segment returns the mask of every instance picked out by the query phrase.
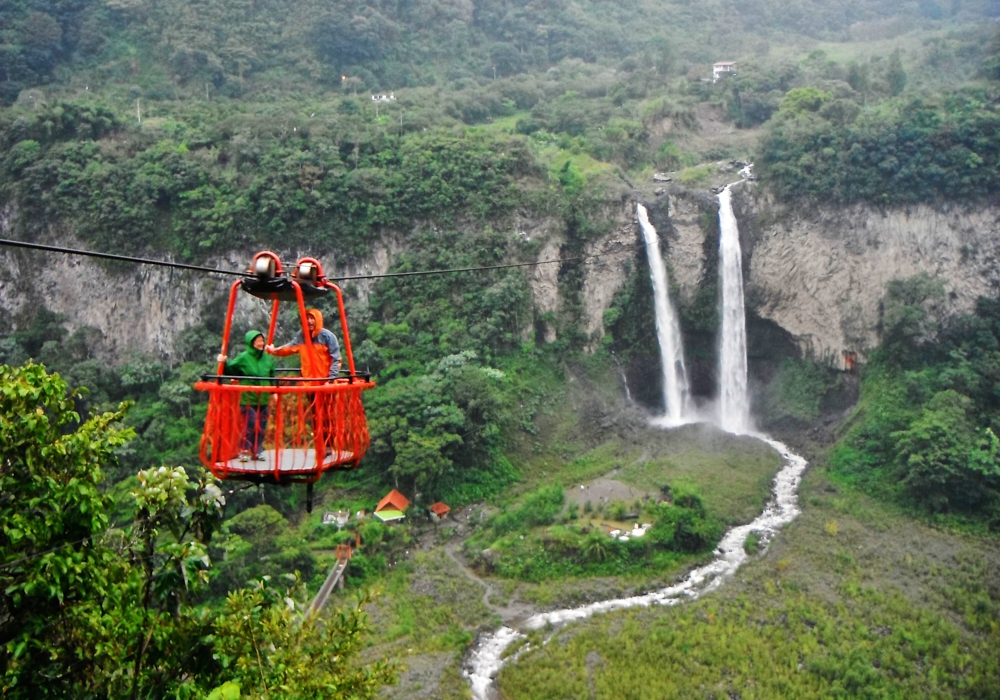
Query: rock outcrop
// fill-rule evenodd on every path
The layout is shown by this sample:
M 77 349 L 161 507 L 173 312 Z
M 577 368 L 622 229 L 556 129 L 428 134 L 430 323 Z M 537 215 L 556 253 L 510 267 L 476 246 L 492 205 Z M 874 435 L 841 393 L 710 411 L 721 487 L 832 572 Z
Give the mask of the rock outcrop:
M 43 307 L 65 316 L 68 331 L 88 326 L 100 331 L 101 341 L 93 350 L 98 357 L 113 363 L 134 355 L 150 356 L 169 363 L 175 360 L 177 338 L 187 329 L 200 323 L 206 308 L 227 297 L 234 278 L 149 266 L 105 262 L 91 258 L 0 247 L 0 316 L 6 331 L 17 330 L 32 319 L 34 309 Z M 344 276 L 384 273 L 396 248 L 389 242 L 372 251 L 368 257 L 360 262 L 335 269 Z M 237 320 L 259 326 L 266 326 L 270 305 L 241 293 L 235 313 Z M 245 270 L 255 251 L 235 251 L 201 262 L 205 266 L 228 270 Z M 66 230 L 51 230 L 44 242 L 74 248 L 88 247 Z M 355 293 L 362 303 L 366 302 L 372 282 L 360 280 L 351 283 Z M 13 211 L 0 212 L 0 237 L 8 237 Z M 278 251 L 285 259 L 296 260 L 306 252 Z M 308 253 L 324 260 L 323 251 Z M 220 314 L 226 309 L 223 301 Z
M 926 272 L 941 279 L 948 295 L 934 311 L 943 315 L 969 310 L 979 295 L 995 295 L 1000 285 L 1000 207 L 935 209 L 926 205 L 887 211 L 866 207 L 799 209 L 773 202 L 755 183 L 743 183 L 734 197 L 743 245 L 747 303 L 758 317 L 774 323 L 793 337 L 803 355 L 843 369 L 849 352 L 861 359 L 877 344 L 881 303 L 888 281 Z M 0 248 L 0 314 L 8 328 L 15 330 L 41 305 L 66 316 L 69 330 L 88 325 L 99 330 L 104 339 L 98 355 L 114 361 L 137 353 L 174 361 L 177 336 L 202 321 L 203 310 L 226 295 L 232 280 L 160 268 L 108 264 L 91 259 Z M 662 237 L 672 284 L 684 305 L 713 277 L 715 196 L 674 187 L 649 204 L 651 219 Z M 582 254 L 593 256 L 583 268 L 579 293 L 580 324 L 594 350 L 605 332 L 604 312 L 633 272 L 643 251 L 632 199 L 623 198 L 610 205 L 606 234 L 586 242 Z M 527 268 L 535 318 L 521 332 L 526 340 L 538 333 L 546 343 L 557 339 L 565 303 L 559 263 Z M 549 219 L 517 221 L 517 234 L 538 244 L 537 261 L 570 256 L 562 223 Z M 361 261 L 333 269 L 344 276 L 386 272 L 402 246 L 390 236 Z M 246 322 L 263 324 L 268 311 L 265 303 L 243 297 L 236 313 Z M 236 270 L 244 268 L 254 251 L 235 251 L 204 262 L 210 266 Z M 48 241 L 83 248 L 68 230 L 49 230 Z M 356 303 L 366 304 L 373 281 L 350 282 Z M 8 237 L 14 210 L 0 211 L 0 235 Z M 293 261 L 305 251 L 278 251 Z M 326 262 L 324 251 L 309 251 Z
M 944 284 L 946 296 L 932 311 L 939 316 L 969 311 L 980 295 L 996 295 L 1000 281 L 1000 207 L 936 209 L 925 205 L 885 211 L 865 206 L 838 208 L 824 207 L 807 211 L 776 205 L 765 196 L 750 189 L 742 195 L 754 221 L 749 223 L 751 242 L 747 296 L 759 316 L 774 321 L 796 338 L 804 355 L 844 369 L 845 354 L 856 353 L 859 359 L 877 345 L 882 301 L 889 281 L 928 272 Z

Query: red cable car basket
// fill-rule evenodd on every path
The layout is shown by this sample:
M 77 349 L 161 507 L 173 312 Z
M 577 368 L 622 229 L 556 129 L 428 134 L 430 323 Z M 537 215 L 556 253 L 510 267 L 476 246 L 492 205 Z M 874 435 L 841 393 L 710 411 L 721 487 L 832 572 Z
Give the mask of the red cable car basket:
M 194 389 L 208 393 L 209 403 L 200 449 L 201 462 L 221 479 L 233 479 L 272 483 L 315 482 L 326 470 L 355 468 L 369 447 L 369 437 L 361 392 L 375 386 L 368 377 L 356 373 L 341 289 L 324 278 L 320 263 L 311 257 L 300 260 L 290 276 L 284 274 L 277 255 L 266 251 L 255 255 L 251 269 L 252 276 L 235 283 L 231 287 L 221 354 L 226 355 L 237 294 L 240 289 L 251 295 L 272 301 L 272 310 L 266 342 L 272 345 L 280 301 L 292 301 L 297 304 L 307 353 L 312 351 L 312 341 L 306 318 L 305 299 L 324 295 L 330 290 L 336 293 L 348 368 L 335 378 L 323 377 L 279 376 L 275 378 L 253 378 L 225 376 L 225 362 L 220 362 L 217 375 L 205 375 Z M 252 403 L 270 406 L 266 423 L 260 426 L 259 447 L 254 455 L 242 450 L 248 417 L 247 412 L 241 410 L 241 401 L 248 393 L 261 397 Z

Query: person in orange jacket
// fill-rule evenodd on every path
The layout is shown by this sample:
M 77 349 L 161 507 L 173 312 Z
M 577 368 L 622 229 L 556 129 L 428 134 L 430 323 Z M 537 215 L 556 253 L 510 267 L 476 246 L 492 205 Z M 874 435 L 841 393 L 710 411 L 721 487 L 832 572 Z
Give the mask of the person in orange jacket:
M 265 347 L 268 353 L 278 356 L 300 355 L 301 364 L 301 376 L 307 378 L 315 378 L 320 381 L 305 383 L 314 385 L 331 382 L 338 376 L 341 364 L 341 356 L 338 342 L 333 333 L 323 327 L 323 316 L 319 309 L 311 308 L 306 311 L 307 322 L 312 341 L 312 353 L 309 348 L 301 331 L 297 332 L 291 343 L 276 348 L 272 345 Z M 303 397 L 308 404 L 313 415 L 317 453 L 329 457 L 333 452 L 329 442 L 332 437 L 327 433 L 332 419 L 332 406 L 331 397 L 320 393 L 305 393 Z M 322 431 L 319 426 L 326 426 Z
M 267 346 L 266 351 L 276 356 L 287 356 L 298 353 L 301 361 L 301 373 L 303 377 L 334 379 L 338 376 L 341 364 L 341 355 L 338 341 L 333 333 L 323 327 L 323 315 L 318 309 L 310 308 L 305 312 L 313 346 L 311 355 L 309 352 L 302 331 L 298 331 L 291 342 L 279 347 Z

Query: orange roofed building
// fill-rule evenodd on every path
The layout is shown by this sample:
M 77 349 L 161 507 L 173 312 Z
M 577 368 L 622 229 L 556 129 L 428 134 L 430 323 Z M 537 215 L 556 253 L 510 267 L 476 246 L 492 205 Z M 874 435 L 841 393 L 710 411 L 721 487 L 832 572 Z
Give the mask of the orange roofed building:
M 450 507 L 442 502 L 436 502 L 429 507 L 430 512 L 439 519 L 444 518 L 450 510 Z
M 400 520 L 404 518 L 404 512 L 409 505 L 409 500 L 397 490 L 393 489 L 379 502 L 375 509 L 375 516 L 386 522 L 394 520 Z

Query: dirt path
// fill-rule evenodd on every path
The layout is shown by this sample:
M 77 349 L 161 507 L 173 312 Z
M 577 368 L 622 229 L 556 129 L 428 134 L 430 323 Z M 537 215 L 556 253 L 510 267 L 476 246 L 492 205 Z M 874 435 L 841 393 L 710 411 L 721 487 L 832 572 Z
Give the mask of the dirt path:
M 464 563 L 457 552 L 458 543 L 453 543 L 445 546 L 444 550 L 449 558 L 453 561 L 467 578 L 484 589 L 482 601 L 487 608 L 501 619 L 504 625 L 513 625 L 530 617 L 538 611 L 534 606 L 520 602 L 511 602 L 504 606 L 500 606 L 490 602 L 491 595 L 494 591 L 494 585 L 484 580 L 480 577 Z

